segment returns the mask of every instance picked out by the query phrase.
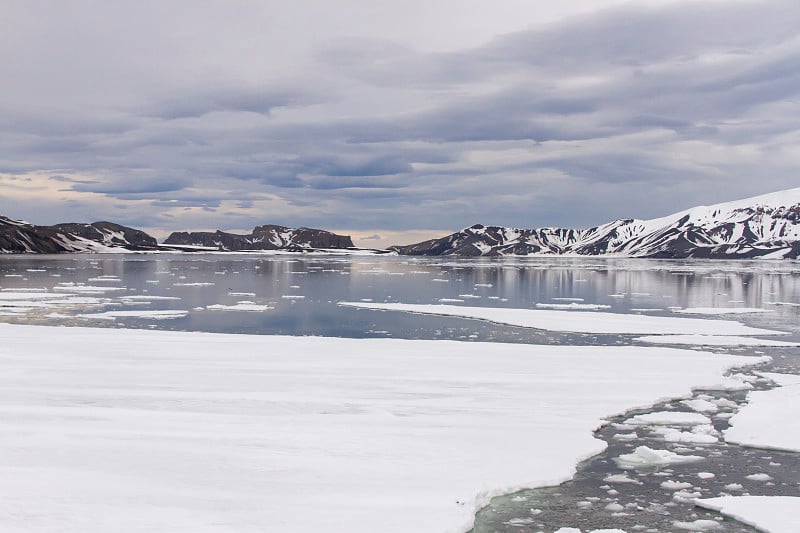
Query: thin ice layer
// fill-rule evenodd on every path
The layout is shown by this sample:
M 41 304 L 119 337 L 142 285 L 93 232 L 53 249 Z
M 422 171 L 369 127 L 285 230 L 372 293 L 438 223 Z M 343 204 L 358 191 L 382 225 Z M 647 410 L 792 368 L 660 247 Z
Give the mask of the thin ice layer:
M 756 528 L 761 531 L 772 533 L 797 533 L 800 522 L 800 497 L 780 496 L 728 496 L 722 497 L 696 500 L 695 504 L 701 507 L 719 512 L 724 515 Z
M 800 452 L 800 390 L 800 376 L 784 374 L 764 373 L 762 375 L 775 381 L 779 386 L 773 389 L 764 391 L 753 391 L 748 393 L 748 403 L 734 416 L 730 420 L 731 427 L 724 432 L 725 441 L 753 447 L 794 451 Z
M 381 310 L 406 312 L 477 319 L 498 323 L 553 331 L 604 334 L 682 334 L 705 335 L 768 335 L 783 334 L 781 332 L 750 327 L 736 321 L 638 315 L 603 312 L 500 308 L 418 304 L 356 302 L 339 302 L 342 306 Z
M 0 333 L 0 502 L 14 513 L 0 513 L 0 531 L 119 532 L 163 531 L 247 533 L 266 530 L 299 533 L 324 531 L 373 532 L 448 532 L 468 530 L 477 507 L 499 491 L 560 482 L 573 476 L 576 462 L 605 448 L 591 433 L 607 416 L 664 398 L 687 395 L 691 386 L 715 381 L 730 367 L 754 362 L 760 359 L 665 348 L 545 346 L 438 341 L 229 335 L 189 332 L 42 327 L 1 324 Z
M 763 339 L 751 337 L 733 336 L 701 335 L 650 335 L 652 336 L 636 337 L 634 341 L 652 344 L 691 345 L 708 346 L 748 346 L 793 347 L 800 346 L 799 342 L 784 341 L 769 339 Z

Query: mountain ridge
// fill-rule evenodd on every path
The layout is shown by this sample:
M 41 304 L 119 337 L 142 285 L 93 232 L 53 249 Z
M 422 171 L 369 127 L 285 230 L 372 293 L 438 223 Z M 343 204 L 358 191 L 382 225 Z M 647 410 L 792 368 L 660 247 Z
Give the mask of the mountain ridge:
M 593 256 L 671 258 L 780 258 L 797 259 L 800 255 L 800 187 L 744 199 L 691 208 L 666 216 L 647 220 L 626 218 L 584 229 L 549 227 L 525 229 L 477 224 L 444 237 L 409 245 L 390 247 L 386 250 L 405 255 L 435 256 L 439 255 L 472 256 Z M 357 250 L 349 236 L 311 228 L 292 228 L 269 224 L 255 227 L 251 233 L 242 235 L 218 230 L 214 232 L 174 232 L 161 244 L 143 231 L 106 221 L 39 226 L 0 216 L 0 253 L 66 253 L 89 252 L 101 253 L 170 250 L 199 251 L 280 251 L 306 252 L 320 249 Z
M 216 248 L 221 251 L 277 250 L 301 251 L 311 249 L 339 249 L 356 248 L 350 236 L 340 235 L 324 230 L 303 227 L 294 228 L 269 224 L 255 227 L 251 233 L 245 235 L 223 232 L 219 230 L 212 232 L 174 232 L 164 241 L 164 245 L 193 246 Z
M 796 258 L 800 255 L 800 187 L 708 206 L 696 206 L 674 214 L 649 220 L 621 219 L 586 229 L 548 227 L 525 229 L 477 224 L 447 236 L 410 245 L 389 247 L 401 255 L 446 255 L 469 256 L 538 255 L 603 256 L 666 258 L 751 258 L 755 257 Z

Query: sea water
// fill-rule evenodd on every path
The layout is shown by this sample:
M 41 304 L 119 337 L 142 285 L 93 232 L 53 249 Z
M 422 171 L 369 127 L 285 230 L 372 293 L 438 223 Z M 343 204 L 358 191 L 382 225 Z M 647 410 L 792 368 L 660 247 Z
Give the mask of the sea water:
M 297 255 L 199 254 L 130 254 L 120 255 L 0 256 L 0 321 L 52 325 L 139 328 L 230 333 L 406 338 L 548 344 L 630 345 L 634 336 L 556 333 L 459 318 L 376 311 L 339 306 L 339 302 L 388 302 L 538 309 L 572 308 L 578 321 L 583 308 L 615 313 L 675 316 L 688 309 L 756 309 L 764 311 L 707 317 L 740 320 L 752 326 L 789 332 L 780 340 L 800 341 L 800 263 L 788 261 L 674 261 L 580 258 L 528 258 L 474 259 Z M 535 490 L 498 498 L 478 515 L 475 531 L 554 531 L 560 525 L 579 525 L 584 528 L 647 524 L 649 530 L 669 531 L 673 523 L 714 518 L 715 514 L 697 510 L 691 503 L 674 501 L 671 493 L 660 487 L 658 471 L 642 478 L 642 485 L 620 487 L 604 482 L 603 478 L 618 471 L 610 458 L 650 442 L 645 435 L 634 442 L 615 441 L 609 425 L 597 434 L 609 442 L 609 451 L 582 464 L 574 480 L 559 487 Z M 769 485 L 769 493 L 798 495 L 798 486 L 780 477 L 793 476 L 800 465 L 796 454 L 743 449 L 723 442 L 704 448 L 705 464 L 673 466 L 665 473 L 676 479 L 691 479 L 694 488 L 714 496 L 721 485 L 742 482 L 748 471 L 769 471 L 771 463 L 781 463 L 770 472 L 782 482 Z M 770 354 L 775 360 L 766 370 L 800 374 L 796 348 L 713 348 L 750 355 Z M 749 531 L 747 527 L 725 521 L 715 531 Z M 715 479 L 701 481 L 696 474 L 710 468 L 718 471 Z M 623 510 L 606 509 L 607 502 L 622 501 Z M 732 401 L 744 402 L 744 393 L 730 393 Z M 608 491 L 627 493 L 626 499 Z

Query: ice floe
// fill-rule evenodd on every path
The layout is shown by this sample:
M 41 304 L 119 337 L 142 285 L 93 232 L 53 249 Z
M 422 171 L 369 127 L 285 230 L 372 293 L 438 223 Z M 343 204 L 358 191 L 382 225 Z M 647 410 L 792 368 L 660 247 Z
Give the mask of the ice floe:
M 209 310 L 224 311 L 235 311 L 258 312 L 274 309 L 272 306 L 260 304 L 250 301 L 242 301 L 232 305 L 214 304 L 206 306 L 205 309 Z
M 800 376 L 786 374 L 764 373 L 762 375 L 775 381 L 779 386 L 770 390 L 748 392 L 748 403 L 734 416 L 730 420 L 731 427 L 723 432 L 726 441 L 752 447 L 796 451 L 800 452 L 800 424 L 796 423 L 787 424 L 787 421 L 800 421 Z
M 537 303 L 536 308 L 546 309 L 569 310 L 597 310 L 610 309 L 611 305 L 599 304 L 589 304 L 573 302 L 565 304 L 551 303 Z
M 210 531 L 222 524 L 235 531 L 275 529 L 303 533 L 334 529 L 356 533 L 381 532 L 437 532 L 470 529 L 476 508 L 498 493 L 570 479 L 578 461 L 601 451 L 606 445 L 591 434 L 607 416 L 668 397 L 686 396 L 692 387 L 715 381 L 732 366 L 753 363 L 758 359 L 656 347 L 541 346 L 443 341 L 262 336 L 136 330 L 42 327 L 0 324 L 0 391 L 0 499 L 14 513 L 0 513 L 0 531 L 172 531 L 177 523 L 187 531 Z M 669 462 L 675 458 L 657 450 L 642 454 L 641 448 L 631 462 L 636 465 Z
M 760 308 L 730 307 L 699 307 L 695 308 L 673 308 L 672 311 L 676 313 L 684 314 L 707 315 L 743 314 L 767 313 L 772 311 L 766 309 Z
M 697 413 L 674 411 L 659 411 L 655 412 L 636 415 L 624 421 L 625 424 L 632 425 L 701 425 L 706 425 L 711 424 L 711 420 L 703 414 Z
M 629 469 L 659 467 L 674 464 L 680 464 L 701 461 L 705 458 L 701 456 L 689 455 L 682 455 L 666 450 L 658 450 L 650 448 L 646 446 L 639 446 L 631 454 L 623 454 L 613 459 L 619 468 Z
M 188 315 L 188 311 L 184 310 L 113 310 L 97 313 L 87 313 L 75 315 L 79 318 L 102 320 L 115 320 L 118 318 L 147 318 L 151 319 L 162 320 L 182 318 Z
M 800 522 L 800 497 L 782 496 L 726 496 L 724 497 L 695 500 L 695 504 L 701 507 L 718 512 L 725 516 L 729 517 L 760 530 L 771 533 L 797 533 Z
M 528 327 L 553 331 L 608 334 L 676 334 L 719 335 L 767 335 L 784 334 L 781 332 L 750 327 L 736 321 L 640 315 L 586 311 L 581 312 L 560 310 L 532 309 L 519 309 L 439 305 L 433 304 L 373 303 L 359 302 L 338 302 L 342 306 L 387 311 L 395 311 L 476 319 L 515 326 Z
M 783 341 L 770 339 L 763 339 L 751 337 L 715 335 L 651 335 L 653 336 L 636 337 L 634 341 L 652 344 L 693 345 L 702 346 L 748 346 L 793 347 L 800 346 L 798 342 Z

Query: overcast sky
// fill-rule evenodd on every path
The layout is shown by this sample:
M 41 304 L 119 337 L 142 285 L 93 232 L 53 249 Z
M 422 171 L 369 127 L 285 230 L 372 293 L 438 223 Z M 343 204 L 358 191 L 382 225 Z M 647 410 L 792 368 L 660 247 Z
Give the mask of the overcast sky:
M 64 1 L 10 0 L 0 3 L 0 214 L 40 224 L 106 219 L 141 228 L 161 237 L 171 230 L 247 230 L 264 223 L 325 228 L 349 233 L 367 247 L 418 241 L 478 223 L 525 227 L 548 226 L 586 227 L 623 217 L 651 218 L 690 207 L 800 186 L 800 1 L 437 0 L 151 1 Z

